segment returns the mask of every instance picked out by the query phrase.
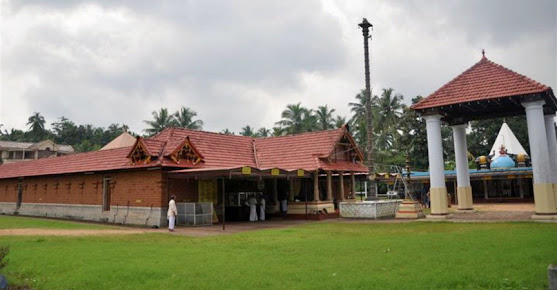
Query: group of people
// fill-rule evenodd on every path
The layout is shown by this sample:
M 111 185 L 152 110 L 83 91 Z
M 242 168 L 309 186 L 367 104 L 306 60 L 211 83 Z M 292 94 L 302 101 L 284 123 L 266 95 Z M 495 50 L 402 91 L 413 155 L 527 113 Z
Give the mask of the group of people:
M 252 196 L 246 203 L 247 207 L 248 205 L 250 209 L 249 221 L 251 221 L 251 222 L 260 220 L 263 221 L 265 220 L 265 211 L 266 203 L 265 199 L 263 195 L 262 194 L 259 203 L 260 210 L 259 213 L 259 218 L 258 220 L 257 209 L 258 202 L 255 196 Z

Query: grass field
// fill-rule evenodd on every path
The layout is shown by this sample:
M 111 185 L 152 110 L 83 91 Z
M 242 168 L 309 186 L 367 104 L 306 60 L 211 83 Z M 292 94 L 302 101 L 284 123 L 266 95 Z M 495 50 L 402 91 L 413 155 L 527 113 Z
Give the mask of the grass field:
M 196 238 L 164 234 L 74 237 L 24 237 L 8 236 L 0 237 L 0 245 L 8 244 L 10 248 L 9 264 L 3 271 L 11 281 L 38 289 L 97 289 L 202 288 L 206 289 L 233 288 L 247 289 L 258 288 L 315 288 L 436 289 L 547 289 L 547 264 L 557 263 L 557 224 L 539 223 L 410 223 L 385 224 L 318 222 L 284 229 L 263 230 L 230 235 Z
M 0 215 L 0 229 L 21 229 L 25 228 L 48 229 L 114 229 L 114 227 L 97 224 L 90 223 L 79 223 L 67 221 L 58 220 L 50 219 L 42 219 L 29 217 L 9 216 L 4 215 Z

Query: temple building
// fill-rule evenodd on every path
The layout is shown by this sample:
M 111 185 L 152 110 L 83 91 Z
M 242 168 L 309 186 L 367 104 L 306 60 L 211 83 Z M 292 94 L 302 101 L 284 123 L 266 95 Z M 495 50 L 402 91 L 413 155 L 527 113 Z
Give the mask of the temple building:
M 483 56 L 480 61 L 418 103 L 412 106 L 426 121 L 429 167 L 429 176 L 431 199 L 431 218 L 446 218 L 448 214 L 446 174 L 444 166 L 441 132 L 441 122 L 449 123 L 453 131 L 456 167 L 456 193 L 458 200 L 458 210 L 463 211 L 474 210 L 473 197 L 481 194 L 481 190 L 472 186 L 471 181 L 472 172 L 468 169 L 466 131 L 469 121 L 518 115 L 526 115 L 530 149 L 532 185 L 520 183 L 534 194 L 535 210 L 534 219 L 557 219 L 557 140 L 555 132 L 555 119 L 557 108 L 557 100 L 551 88 L 488 60 L 482 51 Z M 510 168 L 513 173 L 508 176 L 517 176 L 522 169 Z M 507 150 L 499 150 L 499 155 L 506 155 Z M 509 162 L 502 162 L 499 166 L 508 166 Z M 503 184 L 503 190 L 508 191 Z M 527 160 L 518 160 L 525 163 Z M 492 152 L 495 158 L 496 152 Z
M 356 181 L 361 174 L 367 172 L 362 155 L 348 129 L 344 127 L 338 129 L 278 137 L 256 138 L 175 128 L 169 128 L 150 138 L 137 137 L 132 146 L 81 153 L 14 164 L 0 165 L 0 209 L 2 213 L 66 218 L 152 226 L 162 226 L 166 224 L 166 210 L 170 195 L 176 195 L 178 204 L 186 202 L 211 202 L 220 220 L 225 211 L 227 220 L 247 220 L 245 202 L 250 196 L 265 197 L 268 213 L 279 212 L 279 200 L 288 200 L 286 217 L 298 218 L 307 214 L 312 218 L 336 217 L 335 203 L 354 196 Z

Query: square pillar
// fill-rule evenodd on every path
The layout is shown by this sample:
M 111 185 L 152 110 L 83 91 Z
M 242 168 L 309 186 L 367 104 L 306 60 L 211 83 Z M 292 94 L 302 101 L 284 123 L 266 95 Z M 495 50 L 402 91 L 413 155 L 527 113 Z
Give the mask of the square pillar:
M 343 177 L 344 172 L 340 171 L 339 174 L 339 185 L 340 201 L 344 201 L 345 200 L 344 183 L 344 175 Z
M 535 208 L 536 215 L 533 217 L 545 215 L 557 215 L 557 211 L 553 186 L 553 180 L 552 175 L 556 172 L 551 172 L 551 168 L 549 155 L 548 142 L 544 117 L 543 108 L 545 101 L 541 100 L 536 101 L 522 102 L 526 112 L 527 123 L 531 157 L 533 172 Z
M 457 185 L 456 189 L 458 201 L 458 210 L 473 210 L 472 191 L 470 181 L 469 168 L 468 168 L 466 132 L 467 124 L 463 124 L 452 126 L 453 132 L 457 179 Z
M 447 192 L 445 181 L 443 153 L 441 131 L 441 115 L 427 115 L 422 117 L 426 120 L 429 165 L 430 175 L 430 191 L 431 213 L 433 215 L 448 215 Z
M 294 180 L 295 179 L 291 178 L 289 180 L 289 199 L 290 201 L 294 201 L 295 200 L 294 187 Z
M 548 145 L 548 150 L 551 170 L 552 174 L 552 178 L 554 195 L 555 202 L 557 203 L 557 137 L 555 131 L 555 123 L 554 119 L 555 117 L 555 113 L 552 114 L 544 115 L 547 141 Z
M 332 189 L 332 173 L 329 169 L 329 171 L 327 171 L 327 201 L 331 201 L 333 200 Z
M 320 201 L 319 192 L 318 171 L 317 169 L 314 173 L 313 182 L 314 180 L 314 191 L 313 195 L 314 195 L 313 201 L 318 202 Z

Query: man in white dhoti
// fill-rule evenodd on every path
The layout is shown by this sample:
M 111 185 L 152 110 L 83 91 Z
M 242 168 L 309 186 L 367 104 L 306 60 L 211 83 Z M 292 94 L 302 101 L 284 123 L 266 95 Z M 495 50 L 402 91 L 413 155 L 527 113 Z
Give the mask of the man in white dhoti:
M 169 221 L 168 228 L 169 226 L 169 231 L 174 231 L 175 222 L 177 214 L 177 208 L 175 202 L 175 197 L 173 194 L 170 198 L 168 212 L 167 211 L 167 216 Z
M 264 197 L 262 194 L 260 204 L 260 214 L 259 219 L 262 221 L 266 220 L 265 219 L 265 210 L 266 202 Z
M 247 204 L 250 208 L 250 215 L 249 220 L 253 222 L 258 220 L 257 215 L 256 207 L 257 205 L 257 201 L 255 197 L 256 196 L 253 196 L 247 201 L 246 206 Z

